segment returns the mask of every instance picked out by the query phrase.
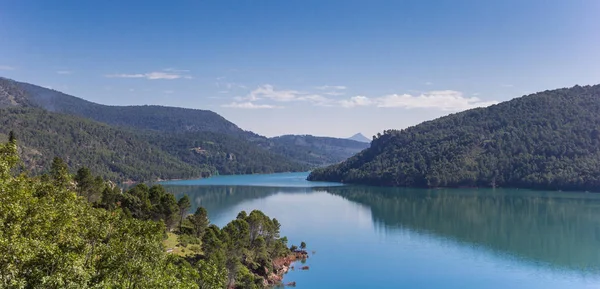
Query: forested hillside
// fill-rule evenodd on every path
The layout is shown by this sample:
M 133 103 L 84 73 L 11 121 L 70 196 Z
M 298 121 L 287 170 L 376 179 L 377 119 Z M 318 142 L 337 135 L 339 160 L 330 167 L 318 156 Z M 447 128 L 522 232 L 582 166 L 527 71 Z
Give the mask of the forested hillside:
M 113 127 L 86 119 L 32 108 L 16 108 L 0 109 L 0 134 L 8 135 L 9 131 L 14 131 L 22 144 L 21 155 L 26 168 L 37 174 L 45 171 L 53 158 L 57 156 L 62 158 L 74 169 L 84 166 L 89 167 L 93 172 L 111 180 L 118 181 L 132 180 L 137 181 L 208 176 L 214 174 L 264 173 L 305 170 L 306 167 L 267 152 L 242 139 L 235 139 L 221 134 L 207 133 L 197 133 L 193 135 L 171 135 L 148 131 L 140 132 L 124 128 Z
M 309 135 L 283 135 L 285 136 L 276 137 L 268 139 L 274 144 L 269 151 L 282 155 L 299 162 L 315 166 L 320 166 L 338 163 L 361 151 L 369 146 L 368 143 L 361 142 L 353 140 L 327 137 L 317 137 Z
M 373 141 L 370 148 L 340 164 L 313 171 L 309 176 L 309 180 L 322 181 L 340 181 L 348 183 L 389 186 L 438 187 L 506 187 L 600 191 L 600 85 L 590 86 L 579 86 L 536 93 L 489 107 L 474 109 L 433 120 L 402 130 L 387 130 Z
M 245 131 L 216 113 L 207 110 L 191 109 L 161 106 L 110 106 L 95 103 L 54 90 L 27 83 L 12 80 L 0 77 L 0 107 L 33 107 L 49 111 L 72 115 L 89 119 L 116 127 L 133 129 L 137 132 L 142 131 L 149 131 L 168 134 L 171 139 L 169 143 L 181 148 L 182 144 L 173 142 L 174 138 L 189 143 L 185 137 L 192 137 L 207 133 L 229 143 L 221 144 L 230 147 L 243 147 L 246 153 L 252 152 L 255 158 L 260 159 L 268 158 L 277 160 L 286 168 L 257 169 L 255 165 L 239 168 L 240 164 L 223 166 L 219 168 L 219 173 L 246 172 L 261 172 L 295 170 L 287 164 L 292 163 L 299 163 L 311 168 L 340 162 L 357 153 L 369 145 L 363 143 L 342 139 L 308 136 L 290 136 L 267 138 L 249 131 Z M 242 158 L 247 158 L 251 155 L 236 154 Z M 271 152 L 272 156 L 267 153 L 259 151 L 256 148 Z M 177 155 L 190 155 L 179 150 Z M 192 164 L 197 165 L 199 160 L 193 159 Z M 268 166 L 276 164 L 272 162 Z M 201 140 L 192 140 L 196 142 Z

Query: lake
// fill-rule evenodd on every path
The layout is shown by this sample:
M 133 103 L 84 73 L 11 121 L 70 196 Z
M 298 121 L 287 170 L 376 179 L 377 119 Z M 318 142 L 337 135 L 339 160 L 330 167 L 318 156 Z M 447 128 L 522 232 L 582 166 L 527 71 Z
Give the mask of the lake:
M 298 244 L 304 240 L 311 255 L 306 263 L 311 269 L 307 271 L 290 271 L 285 277 L 285 282 L 297 281 L 297 288 L 478 288 L 600 288 L 600 194 L 551 192 L 507 189 L 418 189 L 345 186 L 335 183 L 317 183 L 304 181 L 308 173 L 285 173 L 272 175 L 222 176 L 199 180 L 173 181 L 161 183 L 178 197 L 188 193 L 193 203 L 190 213 L 199 205 L 206 208 L 213 223 L 222 226 L 234 219 L 239 211 L 258 209 L 279 220 L 282 225 L 281 233 L 290 240 L 289 244 Z

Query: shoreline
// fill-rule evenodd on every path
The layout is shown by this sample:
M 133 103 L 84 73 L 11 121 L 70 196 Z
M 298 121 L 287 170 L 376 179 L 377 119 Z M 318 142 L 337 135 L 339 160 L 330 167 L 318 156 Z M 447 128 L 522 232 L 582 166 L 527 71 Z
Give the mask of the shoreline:
M 279 258 L 274 260 L 273 261 L 274 272 L 271 272 L 264 281 L 264 285 L 269 288 L 273 288 L 277 286 L 294 286 L 297 284 L 293 281 L 286 283 L 288 284 L 283 284 L 283 280 L 284 276 L 290 269 L 295 262 L 308 259 L 309 257 L 308 252 L 304 250 L 291 252 L 288 256 Z M 306 266 L 307 269 L 302 269 L 307 270 L 308 266 Z

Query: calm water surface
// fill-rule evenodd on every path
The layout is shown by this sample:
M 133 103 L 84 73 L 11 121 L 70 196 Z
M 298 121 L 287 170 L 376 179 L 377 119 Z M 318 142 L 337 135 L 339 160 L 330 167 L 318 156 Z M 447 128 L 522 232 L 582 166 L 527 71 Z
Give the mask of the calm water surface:
M 192 212 L 200 205 L 208 209 L 212 223 L 222 226 L 234 219 L 239 211 L 259 209 L 282 223 L 282 232 L 294 245 L 306 240 L 309 251 L 314 251 L 305 264 L 311 267 L 309 271 L 290 271 L 285 278 L 286 282 L 297 281 L 297 288 L 478 288 L 600 288 L 600 195 L 595 194 L 483 189 L 425 190 L 343 186 L 333 183 L 313 183 L 304 181 L 306 173 L 216 177 L 202 180 L 168 182 L 163 184 L 176 195 L 188 194 L 193 201 Z

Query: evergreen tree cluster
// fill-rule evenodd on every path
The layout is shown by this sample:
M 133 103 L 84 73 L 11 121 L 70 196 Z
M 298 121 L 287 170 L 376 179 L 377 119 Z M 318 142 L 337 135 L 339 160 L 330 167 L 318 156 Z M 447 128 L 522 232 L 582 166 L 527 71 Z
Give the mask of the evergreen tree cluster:
M 9 131 L 14 131 L 22 144 L 20 154 L 28 170 L 35 174 L 46 173 L 54 156 L 61 156 L 71 168 L 85 166 L 105 178 L 117 181 L 145 181 L 161 179 L 204 177 L 216 174 L 268 173 L 307 170 L 309 166 L 300 164 L 260 148 L 246 140 L 222 134 L 205 132 L 174 134 L 145 131 L 136 131 L 125 128 L 114 127 L 77 117 L 49 112 L 40 109 L 15 107 L 0 109 L 0 134 L 8 135 Z
M 474 109 L 433 120 L 402 130 L 388 130 L 374 138 L 370 148 L 340 164 L 312 171 L 308 179 L 318 181 L 338 181 L 349 183 L 385 186 L 434 187 L 509 187 L 560 190 L 575 190 L 600 191 L 600 85 L 545 91 L 505 102 L 491 107 Z
M 187 194 L 178 200 L 159 185 L 150 186 L 139 184 L 124 191 L 112 183 L 92 174 L 88 168 L 82 166 L 75 175 L 70 174 L 67 163 L 57 156 L 53 159 L 48 173 L 36 177 L 28 176 L 27 172 L 20 168 L 17 144 L 14 134 L 10 132 L 10 141 L 0 145 L 0 288 L 265 288 L 265 279 L 272 270 L 274 259 L 292 253 L 286 246 L 287 238 L 279 236 L 280 223 L 259 211 L 241 212 L 237 219 L 222 228 L 210 224 L 207 211 L 199 206 L 193 214 L 187 215 L 192 203 Z M 166 252 L 163 243 L 166 233 L 177 232 L 181 244 L 196 244 L 190 255 L 180 256 Z

